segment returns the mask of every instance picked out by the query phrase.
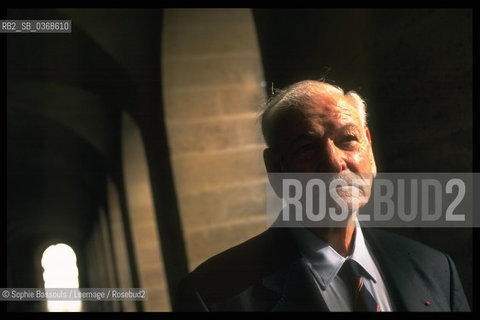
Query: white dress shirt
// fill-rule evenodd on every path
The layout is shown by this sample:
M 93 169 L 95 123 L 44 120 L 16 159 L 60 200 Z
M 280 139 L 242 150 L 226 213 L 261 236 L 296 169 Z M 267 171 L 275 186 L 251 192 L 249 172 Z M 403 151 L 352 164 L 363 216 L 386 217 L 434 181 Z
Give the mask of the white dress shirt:
M 370 292 L 377 302 L 381 311 L 392 311 L 391 303 L 382 276 L 365 243 L 361 228 L 357 220 L 354 242 L 353 244 L 354 248 L 352 256 L 344 257 L 339 254 L 331 247 L 306 228 L 291 228 L 293 235 L 299 246 L 301 253 L 305 259 L 317 282 L 318 287 L 325 302 L 330 311 L 353 311 L 351 292 L 344 281 L 337 275 L 345 260 L 352 258 L 362 267 L 360 271 L 362 275 L 366 289 Z

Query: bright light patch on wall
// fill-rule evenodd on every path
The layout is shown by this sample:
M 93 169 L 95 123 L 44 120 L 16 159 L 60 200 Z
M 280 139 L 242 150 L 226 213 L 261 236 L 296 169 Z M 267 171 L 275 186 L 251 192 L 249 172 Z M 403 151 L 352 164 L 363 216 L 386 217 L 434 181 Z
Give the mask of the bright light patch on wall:
M 62 243 L 49 246 L 42 255 L 41 264 L 44 270 L 43 276 L 45 288 L 79 288 L 78 275 L 78 270 L 76 262 L 77 261 L 75 253 L 71 247 Z M 48 311 L 59 312 L 70 312 L 81 311 L 81 300 L 69 301 L 65 301 L 47 300 L 47 307 Z

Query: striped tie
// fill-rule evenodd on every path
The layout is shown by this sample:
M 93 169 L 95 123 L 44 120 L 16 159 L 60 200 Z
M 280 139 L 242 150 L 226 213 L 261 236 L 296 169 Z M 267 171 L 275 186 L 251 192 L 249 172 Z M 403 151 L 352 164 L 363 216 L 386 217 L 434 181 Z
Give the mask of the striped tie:
M 353 293 L 353 311 L 358 312 L 376 312 L 380 311 L 380 309 L 374 298 L 364 285 L 363 280 L 361 276 L 359 271 L 360 267 L 356 261 L 350 259 L 345 261 L 340 271 L 347 283 L 352 287 Z

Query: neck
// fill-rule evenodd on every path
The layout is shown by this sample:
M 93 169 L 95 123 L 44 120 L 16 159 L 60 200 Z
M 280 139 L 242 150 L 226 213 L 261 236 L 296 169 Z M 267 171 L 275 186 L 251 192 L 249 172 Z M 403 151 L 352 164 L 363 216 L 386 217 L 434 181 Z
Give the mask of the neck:
M 334 227 L 326 228 L 328 227 L 308 228 L 308 229 L 317 236 L 323 241 L 329 245 L 339 254 L 344 257 L 350 256 L 353 252 L 354 243 L 353 238 L 355 231 L 355 220 L 356 212 L 350 216 L 350 217 L 346 226 L 344 227 Z

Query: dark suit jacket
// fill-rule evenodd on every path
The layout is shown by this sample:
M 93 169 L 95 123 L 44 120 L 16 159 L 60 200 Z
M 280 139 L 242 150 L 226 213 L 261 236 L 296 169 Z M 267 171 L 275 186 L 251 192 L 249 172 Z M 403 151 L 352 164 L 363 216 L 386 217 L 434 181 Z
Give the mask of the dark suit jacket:
M 261 234 L 241 244 L 211 258 L 199 266 L 180 283 L 174 305 L 174 311 L 328 311 L 317 287 L 314 279 L 289 232 L 283 228 L 271 228 Z M 457 271 L 453 262 L 447 255 L 413 240 L 386 231 L 363 228 L 363 232 L 367 244 L 385 277 L 387 288 L 395 311 L 470 311 Z

